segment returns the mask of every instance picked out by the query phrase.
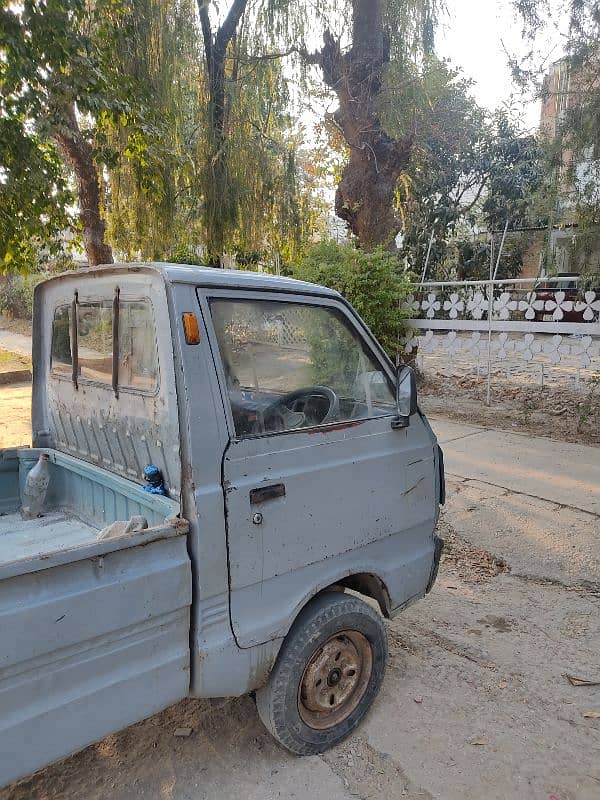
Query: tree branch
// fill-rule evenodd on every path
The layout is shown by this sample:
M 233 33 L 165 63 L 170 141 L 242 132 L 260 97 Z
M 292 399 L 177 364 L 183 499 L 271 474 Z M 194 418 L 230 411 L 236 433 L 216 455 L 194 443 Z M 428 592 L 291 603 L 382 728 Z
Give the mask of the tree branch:
M 295 48 L 295 52 L 297 52 L 305 63 L 309 65 L 315 65 L 322 66 L 322 52 L 318 51 L 311 53 L 304 48 Z
M 208 5 L 206 0 L 197 0 L 204 45 L 205 55 L 207 66 L 210 72 L 212 67 L 213 49 L 212 29 L 208 12 Z
M 480 185 L 472 202 L 467 206 L 461 210 L 461 214 L 466 214 L 475 206 L 479 199 L 484 189 L 487 184 L 487 180 L 484 179 Z
M 309 54 L 305 49 L 293 46 L 284 51 L 271 53 L 267 53 L 260 55 L 254 55 L 244 58 L 240 56 L 230 56 L 227 60 L 236 61 L 244 65 L 253 65 L 260 62 L 281 59 L 293 54 L 299 54 L 303 61 L 316 64 L 320 61 L 320 53 Z
M 227 16 L 217 33 L 214 46 L 217 51 L 224 54 L 231 40 L 235 34 L 240 20 L 247 7 L 248 0 L 234 0 L 234 1 Z

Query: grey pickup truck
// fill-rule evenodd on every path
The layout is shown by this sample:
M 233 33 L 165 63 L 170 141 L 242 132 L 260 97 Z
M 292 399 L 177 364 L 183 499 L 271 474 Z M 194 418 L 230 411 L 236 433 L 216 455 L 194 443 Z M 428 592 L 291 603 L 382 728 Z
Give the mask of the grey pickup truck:
M 55 277 L 37 286 L 34 301 L 32 447 L 0 451 L 0 784 L 9 783 L 186 697 L 237 696 L 255 691 L 258 714 L 269 732 L 294 754 L 315 754 L 333 745 L 356 728 L 382 686 L 387 654 L 384 621 L 427 593 L 435 580 L 442 546 L 435 530 L 444 493 L 442 454 L 426 418 L 417 407 L 414 371 L 393 365 L 354 310 L 335 291 L 285 278 L 167 264 L 129 264 L 82 270 Z M 33 485 L 43 492 L 38 513 L 25 513 L 23 496 Z M 47 472 L 45 483 L 27 474 L 38 462 Z

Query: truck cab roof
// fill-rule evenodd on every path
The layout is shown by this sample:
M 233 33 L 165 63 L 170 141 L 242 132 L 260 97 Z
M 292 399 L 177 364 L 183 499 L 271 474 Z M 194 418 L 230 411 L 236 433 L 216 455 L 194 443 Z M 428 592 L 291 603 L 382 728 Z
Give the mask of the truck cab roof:
M 182 283 L 219 288 L 227 288 L 247 290 L 280 291 L 334 297 L 341 297 L 337 291 L 311 283 L 291 278 L 264 273 L 214 268 L 203 266 L 171 263 L 167 262 L 125 262 L 84 268 L 79 270 L 62 273 L 48 280 L 53 281 L 69 280 L 75 277 L 90 277 L 101 275 L 125 273 L 156 272 L 161 274 L 166 283 Z

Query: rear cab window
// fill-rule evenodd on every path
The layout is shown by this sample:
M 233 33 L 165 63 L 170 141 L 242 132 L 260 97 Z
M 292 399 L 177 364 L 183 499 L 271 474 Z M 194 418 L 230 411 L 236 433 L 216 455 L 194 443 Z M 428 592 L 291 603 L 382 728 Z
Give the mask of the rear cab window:
M 86 302 L 77 304 L 78 345 L 78 377 L 100 382 L 111 383 L 112 369 L 112 302 L 108 301 L 101 302 Z
M 122 298 L 118 305 L 117 387 L 121 389 L 152 393 L 157 391 L 159 383 L 159 371 L 155 325 L 152 305 L 148 299 L 131 300 Z M 77 376 L 80 380 L 113 386 L 113 299 L 77 302 Z M 51 350 L 51 374 L 73 376 L 72 306 L 62 305 L 55 309 L 53 318 Z
M 52 372 L 59 374 L 72 375 L 71 324 L 71 306 L 63 305 L 55 309 L 53 320 L 51 351 L 51 362 Z

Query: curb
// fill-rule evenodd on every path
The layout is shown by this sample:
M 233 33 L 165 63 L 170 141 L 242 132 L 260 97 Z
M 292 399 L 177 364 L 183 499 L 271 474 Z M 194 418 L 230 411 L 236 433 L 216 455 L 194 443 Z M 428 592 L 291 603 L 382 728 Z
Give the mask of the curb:
M 32 382 L 32 371 L 29 369 L 22 369 L 20 370 L 16 370 L 0 372 L 0 386 L 10 385 L 15 383 Z

